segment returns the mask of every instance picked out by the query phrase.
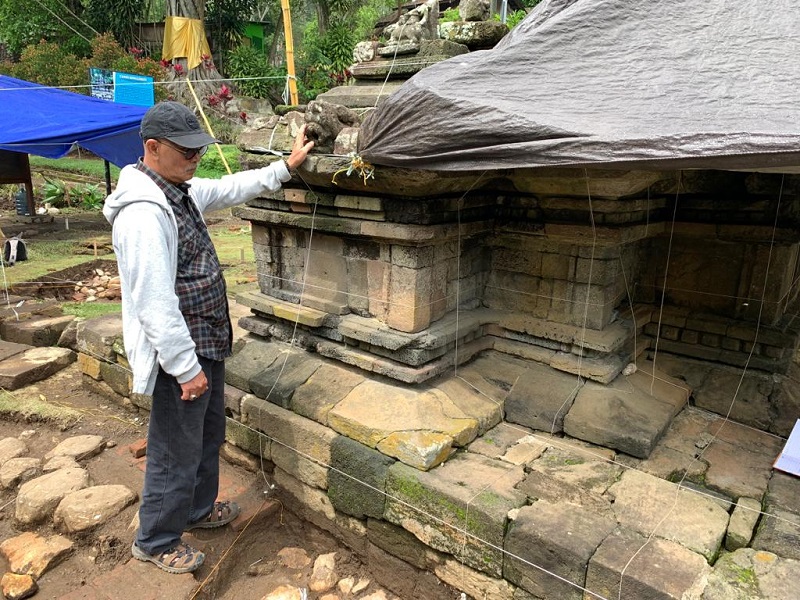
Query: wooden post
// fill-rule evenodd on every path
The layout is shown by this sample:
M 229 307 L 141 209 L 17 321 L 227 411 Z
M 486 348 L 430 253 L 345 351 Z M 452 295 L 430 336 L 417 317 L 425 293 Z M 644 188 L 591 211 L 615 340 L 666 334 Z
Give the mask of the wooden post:
M 292 29 L 289 0 L 281 0 L 286 48 L 287 71 L 291 105 L 297 105 L 299 102 L 295 75 L 294 54 Z

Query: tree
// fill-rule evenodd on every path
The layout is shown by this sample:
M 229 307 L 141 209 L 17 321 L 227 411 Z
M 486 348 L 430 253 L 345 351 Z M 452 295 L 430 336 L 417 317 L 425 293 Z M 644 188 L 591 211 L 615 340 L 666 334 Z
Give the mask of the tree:
M 181 32 L 165 30 L 164 47 L 162 53 L 165 59 L 171 60 L 171 68 L 168 72 L 168 80 L 172 82 L 168 87 L 171 96 L 176 99 L 190 106 L 194 104 L 189 85 L 193 86 L 198 98 L 213 95 L 219 87 L 222 79 L 215 66 L 209 49 L 204 26 L 205 14 L 205 0 L 167 0 L 167 17 L 176 17 L 192 20 L 192 24 Z M 177 38 L 177 43 L 171 45 L 170 40 Z

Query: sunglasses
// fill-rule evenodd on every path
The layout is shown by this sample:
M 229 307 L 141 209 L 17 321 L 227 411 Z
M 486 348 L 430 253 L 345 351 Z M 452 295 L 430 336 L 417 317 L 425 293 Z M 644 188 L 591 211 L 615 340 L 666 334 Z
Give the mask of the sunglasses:
M 208 148 L 206 145 L 199 148 L 187 148 L 173 144 L 167 140 L 158 140 L 158 142 L 169 147 L 178 152 L 187 160 L 191 160 L 197 156 L 202 157 L 206 152 Z

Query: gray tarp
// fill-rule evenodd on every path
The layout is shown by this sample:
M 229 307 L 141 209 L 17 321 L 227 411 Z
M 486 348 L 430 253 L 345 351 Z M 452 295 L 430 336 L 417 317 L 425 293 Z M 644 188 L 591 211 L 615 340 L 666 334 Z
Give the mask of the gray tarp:
M 651 168 L 785 169 L 800 166 L 800 0 L 545 0 L 492 50 L 474 52 L 438 63 L 418 73 L 378 106 L 361 127 L 358 144 L 361 157 L 375 164 L 434 170 L 473 170 L 551 166 L 579 166 Z

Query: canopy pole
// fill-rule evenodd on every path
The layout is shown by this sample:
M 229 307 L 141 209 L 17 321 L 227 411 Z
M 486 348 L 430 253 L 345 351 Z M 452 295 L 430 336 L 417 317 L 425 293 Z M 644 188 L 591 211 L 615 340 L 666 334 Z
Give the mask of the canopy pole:
M 104 160 L 105 183 L 106 185 L 106 194 L 109 195 L 112 193 L 111 184 L 111 177 L 110 164 L 108 160 Z
M 295 106 L 299 104 L 295 72 L 293 38 L 289 0 L 281 0 L 280 4 L 283 14 L 283 20 L 286 48 L 287 74 L 291 105 Z

